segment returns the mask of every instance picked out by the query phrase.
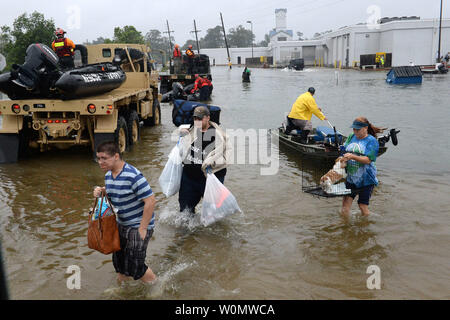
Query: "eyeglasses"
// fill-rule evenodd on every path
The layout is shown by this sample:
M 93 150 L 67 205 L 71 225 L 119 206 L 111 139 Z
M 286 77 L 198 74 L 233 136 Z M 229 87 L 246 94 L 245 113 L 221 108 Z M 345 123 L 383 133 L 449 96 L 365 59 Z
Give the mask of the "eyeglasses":
M 193 119 L 196 120 L 203 120 L 203 117 L 193 116 Z
M 114 157 L 96 157 L 97 161 L 100 162 L 104 162 L 109 160 L 113 158 Z

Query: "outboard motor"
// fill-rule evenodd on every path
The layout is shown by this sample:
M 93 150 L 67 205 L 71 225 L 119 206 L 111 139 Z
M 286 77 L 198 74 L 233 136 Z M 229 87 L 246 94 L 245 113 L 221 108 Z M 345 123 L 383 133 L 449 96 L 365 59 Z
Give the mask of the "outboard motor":
M 183 86 L 178 82 L 174 82 L 172 85 L 172 95 L 173 99 L 185 99 L 186 94 L 185 93 L 183 89 Z
M 54 71 L 58 69 L 59 58 L 48 46 L 38 43 L 40 44 L 34 44 L 29 46 L 26 51 L 25 63 L 22 65 L 13 64 L 11 75 L 14 80 L 11 80 L 17 85 L 32 91 L 36 90 L 39 86 L 41 81 L 41 74 Z
M 397 135 L 400 131 L 401 130 L 391 129 L 389 134 L 386 135 L 379 138 L 378 139 L 379 145 L 380 147 L 384 147 L 387 142 L 391 139 L 394 146 L 397 146 L 398 144 L 398 140 Z
M 400 131 L 401 130 L 391 129 L 390 132 L 390 136 L 392 140 L 393 145 L 396 146 L 398 145 L 398 140 L 397 135 Z

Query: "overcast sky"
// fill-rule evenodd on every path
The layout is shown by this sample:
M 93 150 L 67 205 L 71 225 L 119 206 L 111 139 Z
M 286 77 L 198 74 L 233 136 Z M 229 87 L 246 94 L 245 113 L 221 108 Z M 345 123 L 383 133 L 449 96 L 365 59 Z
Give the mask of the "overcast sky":
M 77 43 L 94 40 L 101 36 L 112 38 L 114 27 L 132 25 L 145 35 L 151 28 L 167 32 L 166 19 L 174 32 L 175 41 L 181 45 L 188 39 L 194 39 L 194 34 L 189 32 L 194 31 L 193 22 L 195 18 L 200 39 L 206 34 L 206 30 L 220 24 L 220 12 L 222 12 L 226 30 L 241 25 L 250 29 L 250 24 L 245 22 L 252 21 L 257 43 L 263 39 L 265 34 L 275 27 L 275 8 L 287 8 L 287 27 L 295 32 L 300 31 L 307 37 L 311 37 L 315 33 L 368 21 L 378 15 L 382 17 L 405 16 L 415 15 L 424 18 L 439 18 L 440 0 L 276 0 L 220 0 L 198 1 L 186 0 L 182 1 L 162 0 L 112 0 L 108 1 L 98 0 L 64 0 L 52 1 L 48 0 L 32 1 L 17 0 L 13 1 L 2 1 L 0 12 L 0 25 L 11 25 L 21 13 L 37 11 L 43 13 L 47 19 L 53 18 L 57 27 L 61 27 L 67 31 L 67 36 Z M 444 0 L 443 17 L 450 18 L 450 1 Z

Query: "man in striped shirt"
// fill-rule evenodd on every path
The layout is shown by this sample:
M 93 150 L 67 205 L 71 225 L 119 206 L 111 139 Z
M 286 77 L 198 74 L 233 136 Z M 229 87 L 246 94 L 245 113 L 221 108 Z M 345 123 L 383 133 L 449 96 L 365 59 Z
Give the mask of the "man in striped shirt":
M 135 280 L 139 279 L 143 282 L 147 283 L 156 279 L 155 275 L 152 271 L 145 263 L 146 252 L 149 241 L 153 233 L 155 218 L 154 211 L 156 200 L 151 188 L 146 179 L 139 170 L 127 163 L 122 158 L 118 145 L 113 142 L 104 142 L 97 147 L 97 160 L 102 170 L 106 172 L 105 177 L 105 187 L 96 187 L 94 191 L 94 197 L 100 197 L 103 191 L 105 191 L 116 211 L 120 238 L 121 250 L 113 253 L 113 263 L 120 282 L 126 280 L 131 277 Z

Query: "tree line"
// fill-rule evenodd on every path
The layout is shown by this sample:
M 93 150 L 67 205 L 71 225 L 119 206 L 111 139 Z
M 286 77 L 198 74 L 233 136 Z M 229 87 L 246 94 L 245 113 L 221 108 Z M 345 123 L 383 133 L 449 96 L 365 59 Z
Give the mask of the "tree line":
M 6 70 L 10 69 L 12 64 L 23 64 L 25 57 L 25 52 L 28 46 L 33 43 L 42 43 L 50 45 L 54 39 L 54 32 L 56 27 L 53 19 L 46 19 L 43 14 L 36 11 L 29 15 L 25 13 L 16 18 L 12 26 L 4 26 L 0 27 L 0 52 L 6 57 L 8 64 Z M 114 28 L 114 35 L 112 39 L 108 38 L 100 37 L 90 42 L 88 41 L 83 44 L 120 43 L 129 43 L 146 44 L 151 48 L 153 57 L 157 62 L 162 63 L 164 59 L 171 55 L 170 48 L 170 43 L 175 46 L 175 38 L 171 35 L 171 39 L 159 30 L 155 29 L 150 30 L 146 33 L 141 32 L 131 25 L 130 26 L 118 27 Z M 230 47 L 249 47 L 253 44 L 255 46 L 266 47 L 270 41 L 269 34 L 265 35 L 262 41 L 255 43 L 255 35 L 249 30 L 240 25 L 234 28 L 230 28 L 227 33 L 227 42 Z M 218 25 L 213 28 L 207 29 L 205 36 L 199 39 L 199 44 L 200 48 L 220 48 L 225 47 L 225 41 L 222 27 Z M 197 43 L 194 39 L 189 39 L 182 45 L 178 43 L 183 51 L 192 44 L 195 50 Z M 300 40 L 303 34 L 297 33 Z

